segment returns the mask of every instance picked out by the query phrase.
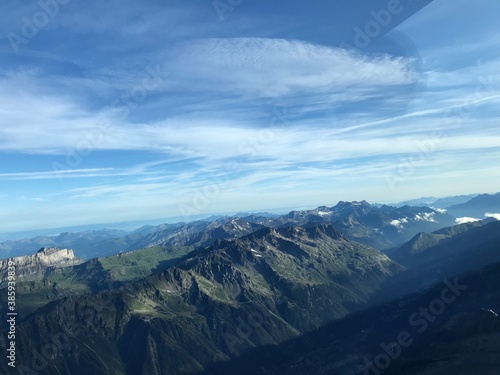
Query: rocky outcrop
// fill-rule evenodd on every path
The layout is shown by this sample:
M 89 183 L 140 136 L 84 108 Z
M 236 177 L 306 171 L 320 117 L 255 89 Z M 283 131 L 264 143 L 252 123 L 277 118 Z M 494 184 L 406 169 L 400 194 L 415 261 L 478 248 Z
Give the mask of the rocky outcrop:
M 53 247 L 49 248 L 41 248 L 36 254 L 0 260 L 0 286 L 7 280 L 8 272 L 9 262 L 13 262 L 15 265 L 17 282 L 37 280 L 44 277 L 48 269 L 55 267 L 65 267 L 75 265 L 80 263 L 83 261 L 74 256 L 73 250 L 69 249 L 60 249 Z

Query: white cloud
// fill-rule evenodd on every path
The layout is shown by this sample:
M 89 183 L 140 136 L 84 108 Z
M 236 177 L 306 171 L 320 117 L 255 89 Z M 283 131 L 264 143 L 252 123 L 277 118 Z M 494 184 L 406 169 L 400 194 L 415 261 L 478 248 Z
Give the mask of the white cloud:
M 491 213 L 487 212 L 486 214 L 485 212 L 485 217 L 490 218 L 495 218 L 496 220 L 500 220 L 500 213 Z
M 171 77 L 155 94 L 167 95 L 154 106 L 168 108 L 168 113 L 160 114 L 161 120 L 136 122 L 133 118 L 117 119 L 112 110 L 89 108 L 79 92 L 68 91 L 68 86 L 87 87 L 89 93 L 110 90 L 126 93 L 141 79 L 143 72 L 132 76 L 130 72 L 116 71 L 114 76 L 88 78 L 52 77 L 48 78 L 36 69 L 9 73 L 0 78 L 0 101 L 4 104 L 0 134 L 0 146 L 5 150 L 33 153 L 65 154 L 92 139 L 103 139 L 91 144 L 92 150 L 152 150 L 180 158 L 201 157 L 212 160 L 240 156 L 239 146 L 259 136 L 258 128 L 269 124 L 273 113 L 263 113 L 261 106 L 250 100 L 236 110 L 237 100 L 228 101 L 210 93 L 202 98 L 194 96 L 187 108 L 169 104 L 169 90 L 197 91 L 252 95 L 291 95 L 299 92 L 306 101 L 307 92 L 320 95 L 344 95 L 333 100 L 362 100 L 385 85 L 410 83 L 414 78 L 410 61 L 386 56 L 374 58 L 351 54 L 343 50 L 296 41 L 254 38 L 250 39 L 210 39 L 182 45 L 179 56 L 163 62 Z M 414 110 L 406 114 L 380 119 L 374 119 L 353 115 L 336 119 L 333 127 L 331 117 L 295 120 L 292 113 L 286 126 L 274 133 L 272 141 L 255 148 L 259 156 L 294 161 L 304 160 L 315 161 L 335 160 L 386 154 L 391 155 L 419 151 L 419 144 L 428 143 L 434 131 L 443 130 L 444 136 L 432 145 L 439 151 L 500 147 L 500 137 L 494 133 L 496 126 L 492 121 L 469 116 L 470 125 L 464 124 L 459 133 L 442 115 L 454 105 L 435 106 L 435 108 Z M 475 105 L 498 102 L 499 94 L 473 100 Z M 148 98 L 131 111 L 146 112 L 150 104 Z M 104 134 L 100 134 L 100 124 L 106 120 L 110 123 Z M 301 113 L 312 109 L 306 104 L 298 109 Z M 321 111 L 322 104 L 311 107 Z M 475 125 L 481 120 L 481 129 Z M 204 102 L 209 97 L 210 106 Z
M 389 224 L 398 228 L 402 228 L 404 223 L 405 224 L 408 223 L 408 218 L 402 218 L 398 220 L 392 220 Z
M 143 217 L 177 215 L 179 203 L 191 204 L 200 192 L 229 175 L 230 183 L 216 191 L 201 211 L 208 213 L 247 208 L 290 207 L 293 201 L 318 206 L 332 200 L 373 199 L 426 194 L 475 192 L 500 183 L 498 120 L 500 97 L 500 60 L 491 58 L 491 47 L 498 44 L 498 34 L 481 38 L 473 45 L 442 42 L 431 35 L 433 45 L 450 45 L 445 54 L 442 46 L 431 51 L 418 47 L 425 63 L 423 76 L 413 70 L 413 59 L 357 54 L 304 41 L 260 38 L 209 38 L 213 36 L 251 35 L 257 24 L 219 23 L 215 13 L 207 16 L 196 6 L 186 8 L 134 2 L 127 6 L 115 0 L 83 8 L 70 5 L 24 48 L 19 58 L 32 62 L 26 65 L 10 64 L 16 68 L 0 68 L 0 146 L 7 158 L 32 154 L 49 154 L 62 163 L 90 138 L 100 140 L 91 143 L 91 151 L 125 150 L 142 160 L 159 160 L 149 165 L 125 165 L 136 163 L 111 152 L 84 158 L 82 165 L 54 174 L 48 161 L 33 165 L 33 171 L 5 168 L 0 174 L 6 193 L 38 198 L 29 208 L 14 207 L 2 215 L 3 222 L 25 227 L 25 217 L 42 218 L 49 209 L 73 220 L 118 220 L 135 215 Z M 123 119 L 105 107 L 128 93 L 142 80 L 147 65 L 159 66 L 168 77 Z M 287 124 L 269 133 L 273 105 L 288 107 Z M 13 11 L 6 30 L 19 28 L 21 17 L 34 14 L 36 3 Z M 285 35 L 279 20 L 265 14 L 266 22 L 273 19 L 273 31 L 264 28 L 252 35 Z M 74 43 L 58 43 L 64 37 L 85 45 L 92 42 L 95 55 L 73 50 Z M 427 37 L 418 16 L 411 19 L 416 30 L 412 37 Z M 449 56 L 461 56 L 466 52 L 471 59 L 486 58 L 470 66 Z M 388 174 L 403 181 L 391 192 L 383 177 Z M 57 48 L 50 44 L 50 32 L 57 32 Z M 237 163 L 238 171 L 227 174 L 227 165 Z M 461 115 L 459 127 L 456 117 L 449 113 L 456 108 Z M 406 218 L 392 221 L 393 226 L 402 226 Z M 60 177 L 64 180 L 58 186 L 49 180 Z M 100 123 L 110 123 L 101 135 Z M 28 185 L 44 191 L 31 193 Z M 377 100 L 377 107 L 370 106 L 372 98 Z M 440 24 L 442 19 L 427 11 Z M 411 95 L 405 96 L 405 88 L 411 88 Z M 40 180 L 29 185 L 25 180 Z M 490 54 L 475 53 L 487 49 Z M 210 1 L 205 8 L 213 11 Z M 420 78 L 422 85 L 413 86 Z
M 114 168 L 104 168 L 82 169 L 71 169 L 55 169 L 51 171 L 35 172 L 0 173 L 0 180 L 32 180 L 55 179 L 78 178 L 86 178 L 104 176 L 116 176 L 120 174 L 117 172 L 112 172 Z
M 254 38 L 235 38 L 233 39 L 204 39 L 186 43 L 175 52 L 177 56 L 169 68 L 174 76 L 178 77 L 184 85 L 188 82 L 192 88 L 242 95 L 255 95 L 269 97 L 299 94 L 304 91 L 313 92 L 354 92 L 354 87 L 365 90 L 365 97 L 375 93 L 366 91 L 390 85 L 402 85 L 414 83 L 418 75 L 412 68 L 412 60 L 388 55 L 373 57 L 355 54 L 344 50 L 293 40 Z
M 468 217 L 460 217 L 462 218 L 458 218 L 455 220 L 457 224 L 462 224 L 474 222 L 481 221 L 481 219 L 474 218 Z
M 419 221 L 423 221 L 436 222 L 436 221 L 434 218 L 435 213 L 434 212 L 430 212 L 428 213 L 416 214 L 415 216 L 415 220 Z

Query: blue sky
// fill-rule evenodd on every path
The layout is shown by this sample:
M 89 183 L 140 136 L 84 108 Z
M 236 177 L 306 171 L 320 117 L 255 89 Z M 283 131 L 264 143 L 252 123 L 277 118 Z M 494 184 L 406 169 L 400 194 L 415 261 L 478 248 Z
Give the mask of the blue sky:
M 500 30 L 498 26 L 499 2 L 495 0 L 472 2 L 435 0 L 416 13 L 415 2 L 394 0 L 362 2 L 306 1 L 194 0 L 103 1 L 47 0 L 29 2 L 9 0 L 0 4 L 0 153 L 0 232 L 96 223 L 175 217 L 191 218 L 200 214 L 329 205 L 341 200 L 397 201 L 426 195 L 440 196 L 497 191 L 500 184 L 500 135 L 498 131 L 500 110 Z

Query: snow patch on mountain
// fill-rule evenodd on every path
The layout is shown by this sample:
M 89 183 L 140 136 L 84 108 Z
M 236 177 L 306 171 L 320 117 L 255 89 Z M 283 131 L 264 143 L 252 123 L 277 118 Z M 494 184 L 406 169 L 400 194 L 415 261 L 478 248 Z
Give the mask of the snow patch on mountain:
M 436 220 L 434 218 L 435 212 L 431 212 L 427 213 L 415 214 L 415 220 L 419 221 L 423 221 L 436 222 Z
M 499 316 L 497 313 L 490 309 L 482 309 L 482 310 L 491 314 L 497 317 Z

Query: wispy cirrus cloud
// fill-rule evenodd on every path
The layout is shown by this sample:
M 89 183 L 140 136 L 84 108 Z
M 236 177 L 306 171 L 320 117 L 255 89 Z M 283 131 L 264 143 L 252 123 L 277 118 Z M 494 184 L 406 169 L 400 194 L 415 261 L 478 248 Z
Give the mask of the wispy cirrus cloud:
M 341 49 L 318 45 L 296 40 L 252 38 L 238 38 L 234 39 L 202 39 L 183 44 L 174 53 L 178 54 L 172 65 L 173 76 L 178 76 L 192 88 L 220 92 L 227 95 L 277 97 L 306 92 L 336 92 L 349 91 L 354 87 L 376 90 L 384 86 L 412 84 L 417 79 L 418 73 L 413 70 L 411 59 L 387 55 L 377 56 L 367 56 Z
M 49 179 L 72 178 L 87 178 L 105 176 L 109 176 L 118 175 L 110 173 L 115 168 L 94 168 L 92 169 L 74 169 L 60 170 L 56 172 L 52 170 L 48 171 L 38 172 L 27 172 L 5 173 L 0 173 L 0 181 L 17 180 L 38 180 Z
M 372 58 L 305 42 L 255 38 L 251 39 L 224 39 L 197 41 L 182 44 L 172 55 L 161 62 L 161 71 L 170 77 L 153 92 L 151 102 L 131 107 L 131 112 L 139 114 L 149 111 L 152 106 L 165 109 L 155 116 L 171 118 L 162 125 L 135 122 L 133 118 L 117 121 L 113 112 L 107 108 L 113 97 L 113 91 L 125 104 L 127 91 L 141 80 L 141 74 L 121 71 L 106 75 L 99 74 L 87 76 L 45 75 L 43 69 L 27 69 L 5 72 L 1 79 L 0 97 L 5 105 L 2 115 L 7 125 L 0 130 L 0 145 L 7 150 L 20 150 L 33 153 L 63 153 L 96 129 L 103 118 L 112 123 L 103 141 L 92 146 L 98 149 L 154 149 L 179 151 L 185 148 L 185 137 L 180 129 L 190 127 L 190 131 L 202 135 L 216 146 L 224 142 L 228 128 L 232 128 L 232 138 L 244 132 L 240 127 L 255 123 L 255 108 L 260 105 L 262 98 L 277 98 L 294 102 L 303 95 L 327 96 L 330 101 L 334 92 L 343 97 L 334 100 L 368 100 L 384 86 L 408 84 L 414 80 L 410 61 L 385 55 Z M 210 109 L 200 104 L 215 95 L 246 97 L 246 104 L 240 106 L 238 117 L 233 119 L 235 100 L 214 102 Z M 99 109 L 87 99 L 95 93 L 101 97 L 111 98 Z M 170 104 L 174 93 L 186 98 L 192 96 L 177 108 Z M 188 107 L 195 111 L 191 116 L 184 116 Z M 207 118 L 206 110 L 210 111 L 214 118 Z M 168 137 L 157 130 L 167 130 Z M 73 85 L 78 89 L 68 91 Z M 236 54 L 238 58 L 227 58 Z
M 179 204 L 189 204 L 209 187 L 212 196 L 200 210 L 205 213 L 277 206 L 328 204 L 340 200 L 364 199 L 382 201 L 390 194 L 392 199 L 404 200 L 413 196 L 478 192 L 500 182 L 497 164 L 500 153 L 497 118 L 500 99 L 499 60 L 493 47 L 499 36 L 491 15 L 485 16 L 484 34 L 458 20 L 444 18 L 451 5 L 437 1 L 398 29 L 408 34 L 408 39 L 392 37 L 397 42 L 413 39 L 415 52 L 405 53 L 405 48 L 388 48 L 382 52 L 370 47 L 357 53 L 337 48 L 325 33 L 331 28 L 314 20 L 335 22 L 326 16 L 327 1 L 304 6 L 261 2 L 277 12 L 267 14 L 252 2 L 242 6 L 223 24 L 209 3 L 112 1 L 104 3 L 90 2 L 84 7 L 72 1 L 15 55 L 4 36 L 0 49 L 0 147 L 5 161 L 0 176 L 6 195 L 4 222 L 18 220 L 17 227 L 28 225 L 24 218 L 49 212 L 78 221 L 114 221 L 127 218 L 176 216 L 179 212 Z M 0 28 L 5 32 L 19 30 L 22 17 L 33 15 L 39 5 L 13 1 L 15 7 Z M 158 84 L 138 101 L 130 98 L 150 69 L 158 71 Z M 383 175 L 405 176 L 395 192 L 390 192 Z M 463 7 L 494 7 L 493 1 L 473 5 L 459 0 Z M 294 6 L 309 11 L 293 16 Z M 127 108 L 126 115 L 115 108 L 114 103 Z M 340 32 L 343 26 L 341 15 L 336 15 Z

